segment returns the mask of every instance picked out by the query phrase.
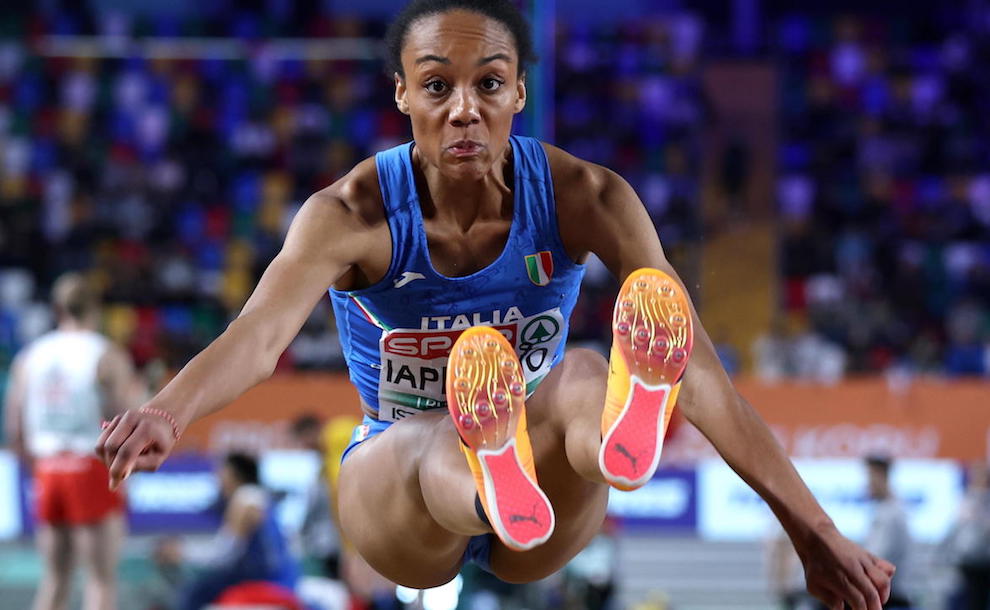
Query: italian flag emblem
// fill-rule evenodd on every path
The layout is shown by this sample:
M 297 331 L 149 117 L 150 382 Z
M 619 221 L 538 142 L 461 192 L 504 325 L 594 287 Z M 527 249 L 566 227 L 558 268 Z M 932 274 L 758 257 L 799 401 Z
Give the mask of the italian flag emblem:
M 535 285 L 544 286 L 549 283 L 553 273 L 553 260 L 550 251 L 542 251 L 536 254 L 528 255 L 525 258 L 526 265 L 529 278 Z

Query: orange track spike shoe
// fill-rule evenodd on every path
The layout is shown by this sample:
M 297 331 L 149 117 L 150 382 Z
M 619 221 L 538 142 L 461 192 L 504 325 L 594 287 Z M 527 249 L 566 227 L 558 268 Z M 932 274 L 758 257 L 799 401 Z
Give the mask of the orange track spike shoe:
M 613 334 L 605 408 L 602 417 L 602 442 L 599 453 L 599 466 L 606 480 L 614 487 L 626 491 L 639 488 L 651 479 L 659 463 L 664 437 L 676 400 L 681 378 L 689 358 L 693 340 L 691 311 L 685 290 L 669 275 L 656 269 L 644 268 L 633 272 L 622 285 L 615 304 L 612 328 Z
M 465 330 L 454 344 L 449 357 L 446 390 L 449 411 L 462 441 L 461 448 L 472 471 L 482 506 L 496 534 L 507 547 L 521 551 L 528 550 L 548 540 L 554 529 L 555 517 L 548 499 L 538 485 L 532 451 L 526 425 L 524 400 L 526 389 L 519 361 L 512 347 L 502 334 L 489 327 L 477 326 Z

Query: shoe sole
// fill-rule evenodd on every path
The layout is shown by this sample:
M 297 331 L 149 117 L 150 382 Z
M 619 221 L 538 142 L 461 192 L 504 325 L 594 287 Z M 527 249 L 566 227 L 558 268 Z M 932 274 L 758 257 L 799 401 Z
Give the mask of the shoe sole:
M 642 268 L 630 275 L 620 289 L 613 315 L 613 342 L 624 361 L 630 376 L 629 390 L 622 410 L 605 435 L 599 453 L 599 466 L 606 480 L 612 485 L 623 490 L 637 489 L 650 480 L 655 472 L 661 455 L 668 410 L 674 408 L 669 399 L 674 385 L 680 380 L 689 359 L 693 341 L 692 324 L 689 303 L 680 285 L 663 271 Z
M 500 333 L 488 327 L 473 327 L 462 333 L 452 349 L 448 364 L 447 391 L 448 408 L 464 445 L 476 455 L 481 466 L 483 485 L 483 505 L 493 529 L 506 546 L 518 551 L 528 550 L 545 542 L 553 533 L 555 518 L 549 500 L 522 464 L 516 441 L 517 426 L 524 412 L 525 386 L 518 359 L 512 347 Z

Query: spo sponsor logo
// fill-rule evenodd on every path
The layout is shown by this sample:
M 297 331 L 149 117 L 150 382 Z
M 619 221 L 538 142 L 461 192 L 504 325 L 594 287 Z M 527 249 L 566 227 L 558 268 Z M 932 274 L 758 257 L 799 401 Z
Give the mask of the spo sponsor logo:
M 392 421 L 427 410 L 446 407 L 445 382 L 447 361 L 451 349 L 464 328 L 471 326 L 470 321 L 484 319 L 485 324 L 502 333 L 513 347 L 521 361 L 523 375 L 528 385 L 548 372 L 564 335 L 564 321 L 558 308 L 524 318 L 516 306 L 502 312 L 496 311 L 484 316 L 476 313 L 442 317 L 423 318 L 423 329 L 399 329 L 383 332 L 380 341 L 381 367 L 379 377 L 379 420 Z
M 461 330 L 423 332 L 414 330 L 397 329 L 386 334 L 383 341 L 383 349 L 385 353 L 431 360 L 438 358 L 447 357 Z M 493 327 L 508 339 L 510 343 L 514 343 L 515 325 Z

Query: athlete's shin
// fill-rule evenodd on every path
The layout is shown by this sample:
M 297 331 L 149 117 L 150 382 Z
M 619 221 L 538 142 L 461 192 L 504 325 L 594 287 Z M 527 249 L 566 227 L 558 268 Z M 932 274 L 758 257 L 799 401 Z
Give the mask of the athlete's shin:
M 477 495 L 473 476 L 458 448 L 457 433 L 447 417 L 436 423 L 436 433 L 419 466 L 419 479 L 424 501 L 430 514 L 437 523 L 452 533 L 470 536 L 493 532 L 491 527 L 480 518 L 475 507 Z

